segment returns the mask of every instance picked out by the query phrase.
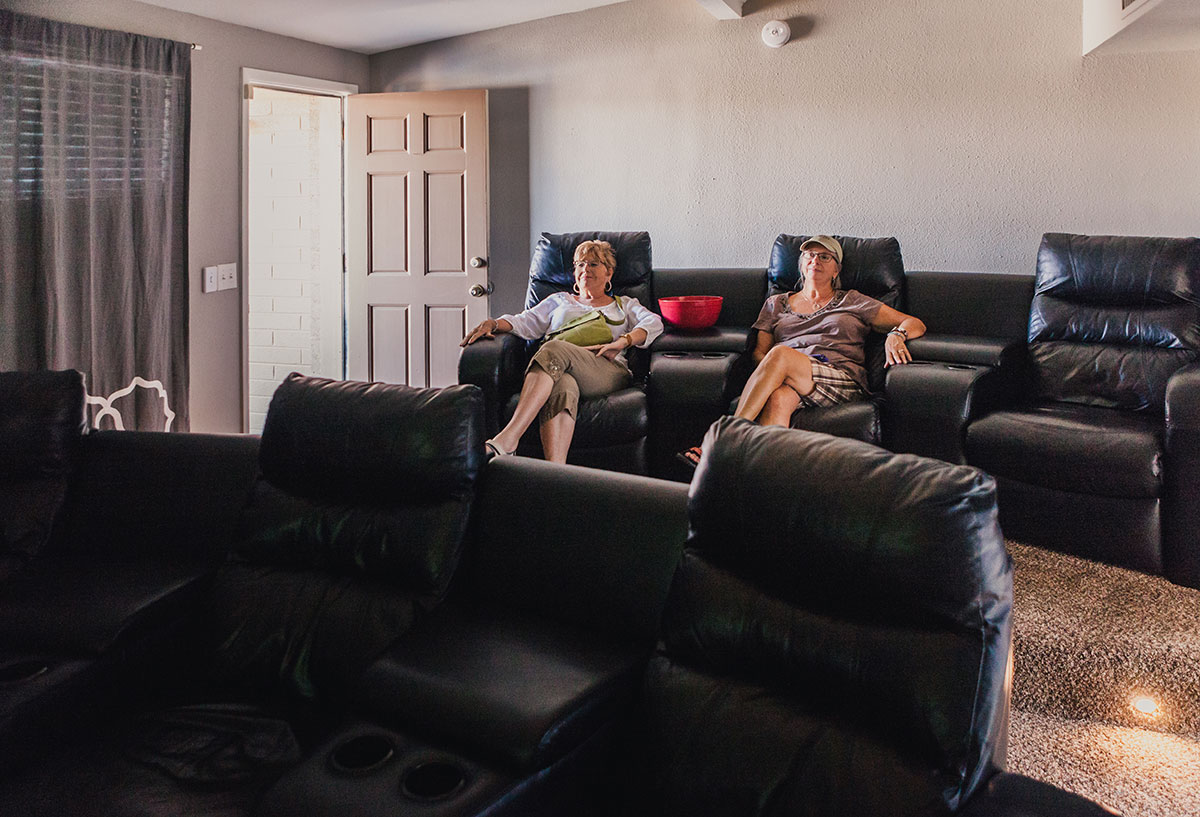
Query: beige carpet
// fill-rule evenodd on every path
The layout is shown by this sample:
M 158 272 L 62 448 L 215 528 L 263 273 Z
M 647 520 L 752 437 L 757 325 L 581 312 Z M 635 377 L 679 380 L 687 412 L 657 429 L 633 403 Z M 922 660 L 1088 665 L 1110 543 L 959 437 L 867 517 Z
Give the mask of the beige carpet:
M 1195 817 L 1200 814 L 1200 742 L 1181 736 L 1096 722 L 1072 721 L 1041 714 L 1014 711 L 1011 716 L 1008 770 L 1051 783 L 1104 804 L 1130 817 Z
M 1013 710 L 1009 749 L 1009 768 L 1105 803 L 1132 817 L 1200 816 L 1200 591 L 1180 587 L 1162 579 L 1010 542 L 1014 563 L 1014 659 Z M 1159 710 L 1147 716 L 1130 705 L 1137 695 L 1152 697 Z

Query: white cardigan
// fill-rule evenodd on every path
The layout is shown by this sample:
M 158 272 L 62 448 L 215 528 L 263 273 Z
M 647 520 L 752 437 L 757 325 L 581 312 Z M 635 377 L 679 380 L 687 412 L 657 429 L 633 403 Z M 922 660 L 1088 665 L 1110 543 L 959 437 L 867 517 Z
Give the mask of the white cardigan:
M 621 324 L 609 325 L 614 340 L 636 328 L 644 329 L 648 336 L 638 346 L 646 348 L 663 332 L 663 323 L 658 315 L 640 304 L 636 298 L 629 296 L 620 296 L 620 308 L 616 301 L 600 308 L 580 303 L 571 293 L 557 292 L 548 296 L 533 307 L 515 315 L 507 314 L 500 316 L 512 325 L 512 332 L 523 339 L 532 340 L 540 338 L 571 320 L 598 308 L 610 320 L 625 319 Z

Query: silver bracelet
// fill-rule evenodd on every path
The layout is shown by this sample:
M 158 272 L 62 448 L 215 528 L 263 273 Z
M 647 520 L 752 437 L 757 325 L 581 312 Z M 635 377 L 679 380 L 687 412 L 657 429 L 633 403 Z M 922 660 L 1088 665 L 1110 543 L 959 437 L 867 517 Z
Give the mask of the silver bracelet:
M 902 336 L 906 342 L 908 339 L 908 334 L 906 330 L 899 326 L 897 326 L 890 330 L 887 334 L 898 334 Z

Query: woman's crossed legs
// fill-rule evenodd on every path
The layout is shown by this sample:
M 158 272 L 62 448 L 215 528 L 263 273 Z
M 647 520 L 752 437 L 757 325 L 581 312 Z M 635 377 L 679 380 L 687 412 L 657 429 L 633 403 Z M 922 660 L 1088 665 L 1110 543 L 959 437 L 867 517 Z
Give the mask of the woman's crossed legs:
M 769 350 L 752 374 L 742 392 L 734 416 L 755 421 L 762 425 L 789 426 L 794 412 L 802 406 L 829 406 L 848 401 L 861 393 L 861 389 L 851 377 L 840 369 L 827 363 L 816 361 L 808 355 L 790 347 L 776 345 Z M 694 446 L 676 455 L 681 460 L 694 467 L 698 463 L 702 452 L 700 446 Z

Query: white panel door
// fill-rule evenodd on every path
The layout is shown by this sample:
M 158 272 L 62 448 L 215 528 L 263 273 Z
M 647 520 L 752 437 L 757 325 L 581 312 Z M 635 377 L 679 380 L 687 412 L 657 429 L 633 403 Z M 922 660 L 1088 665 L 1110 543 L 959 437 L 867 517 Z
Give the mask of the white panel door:
M 352 95 L 349 99 L 347 127 L 347 366 L 350 379 L 435 387 L 456 383 L 459 344 L 467 329 L 488 317 L 487 247 L 487 99 L 485 90 L 457 91 Z

